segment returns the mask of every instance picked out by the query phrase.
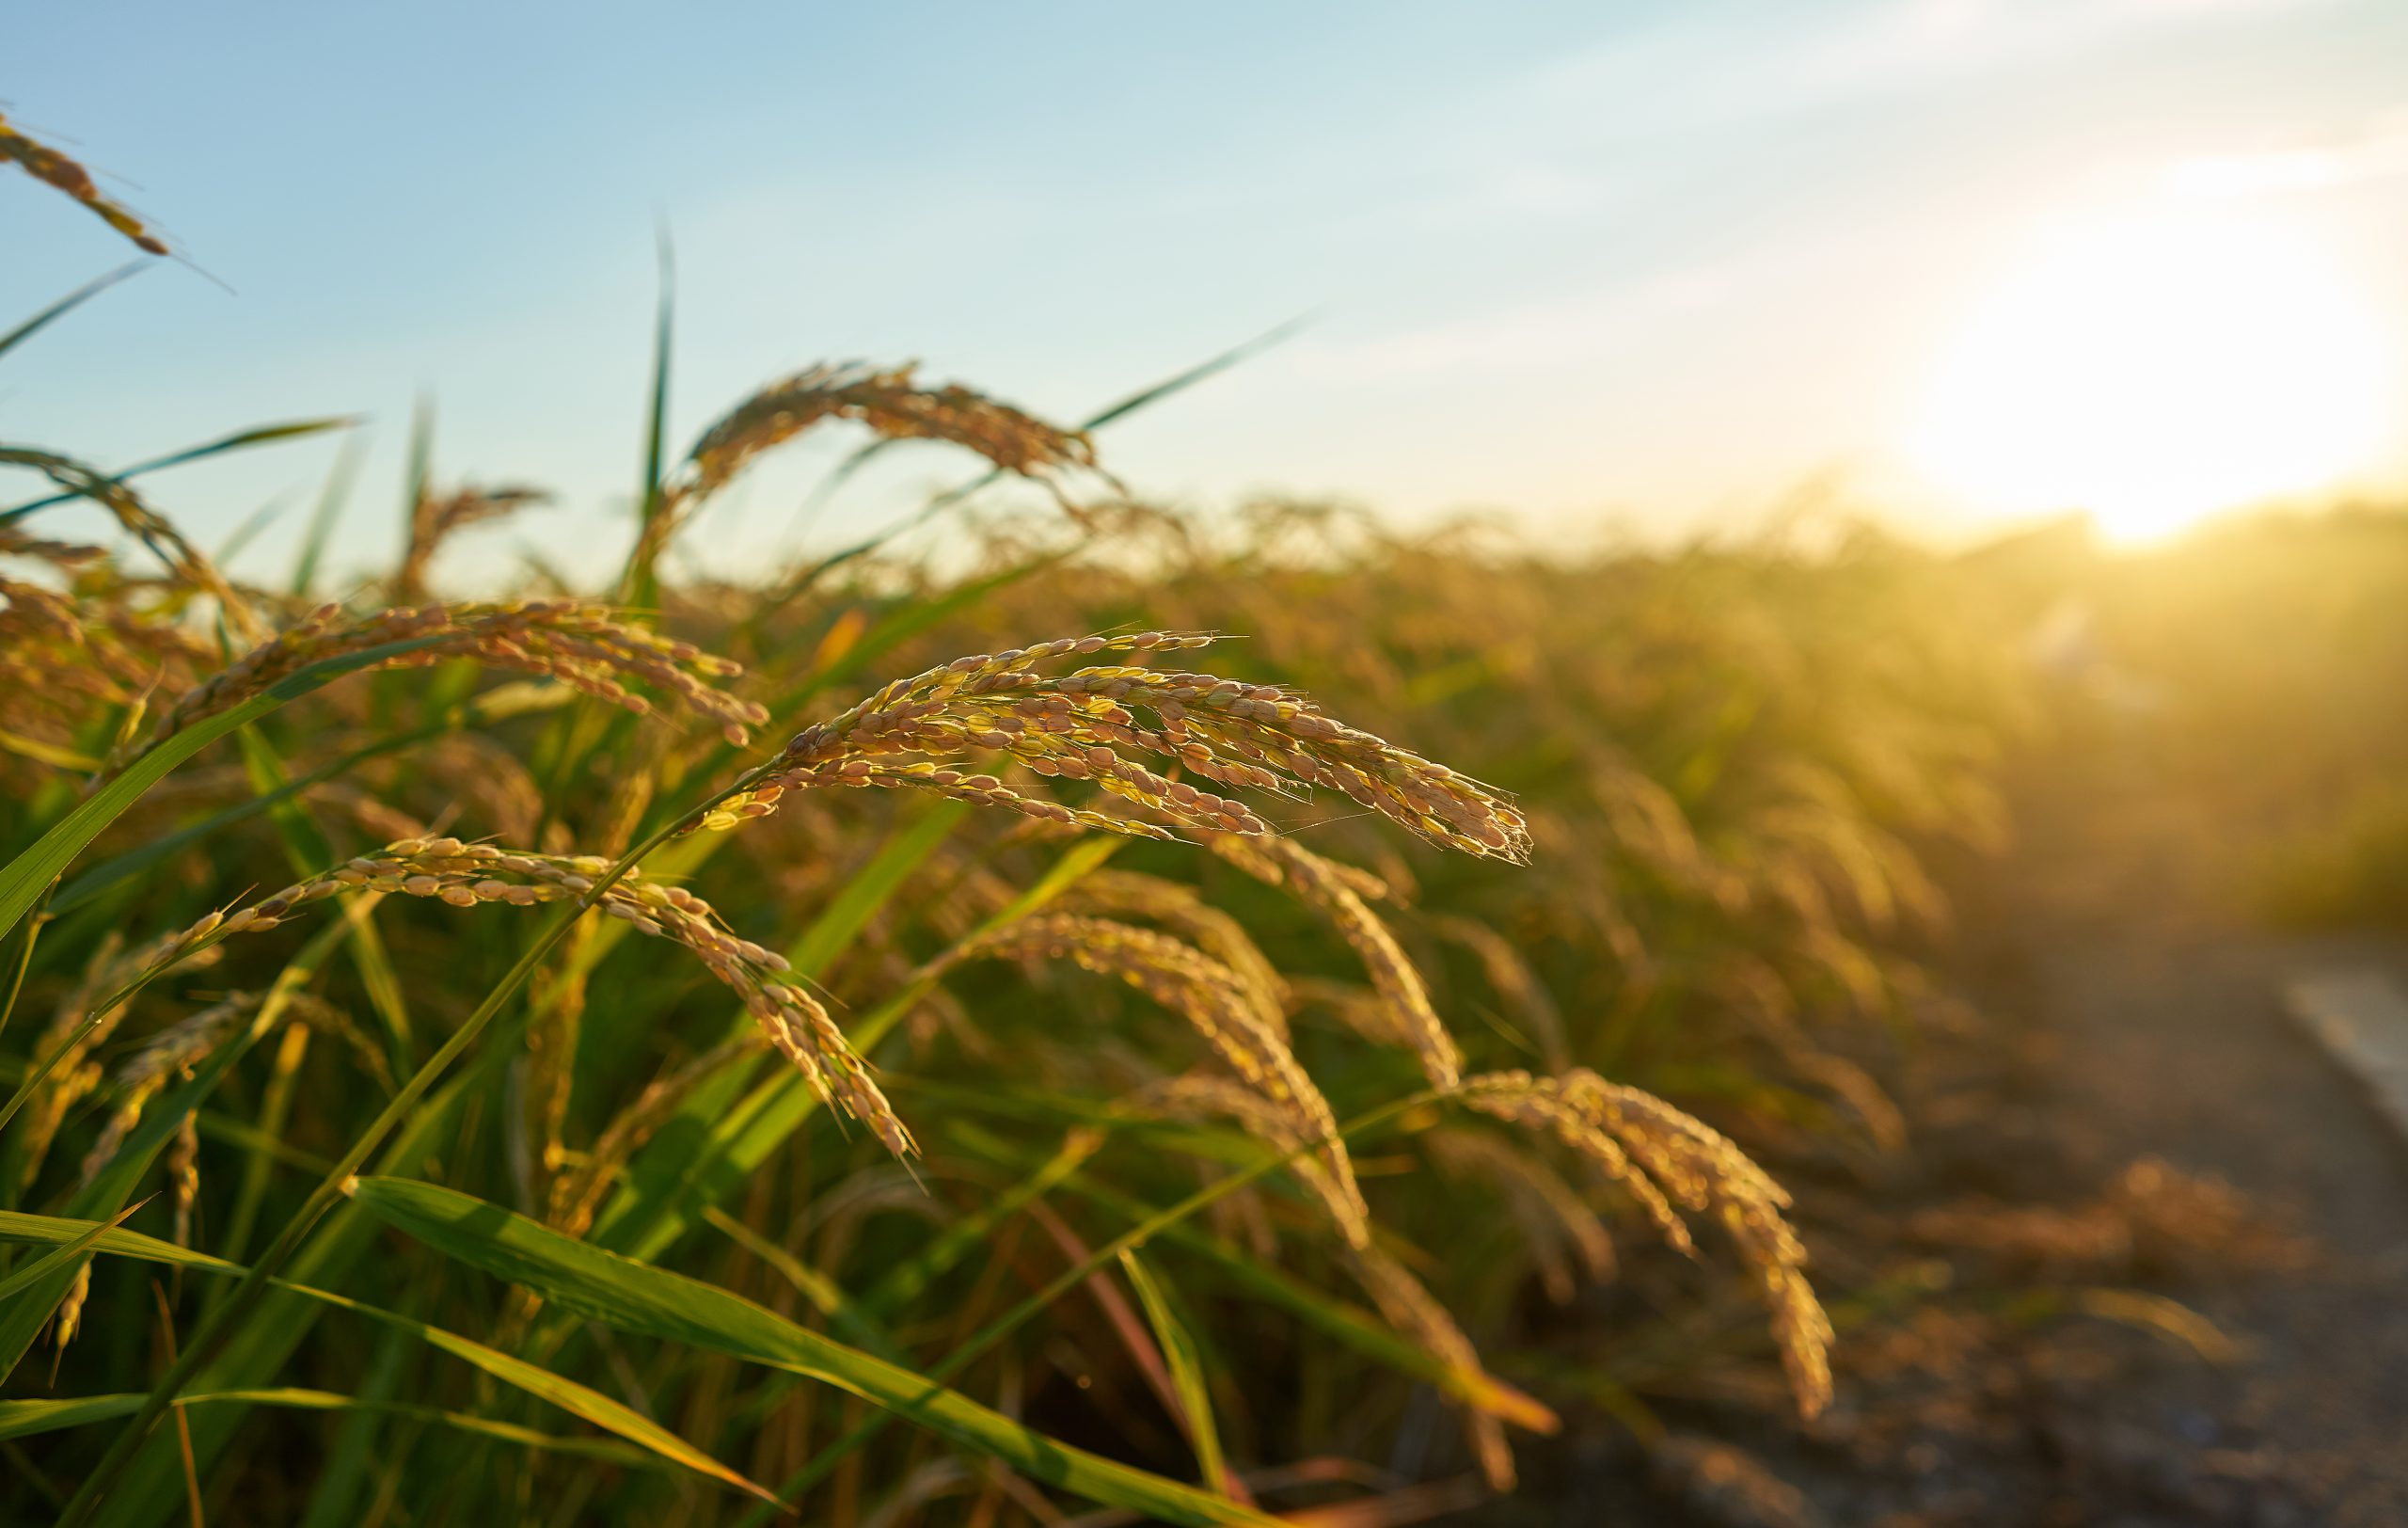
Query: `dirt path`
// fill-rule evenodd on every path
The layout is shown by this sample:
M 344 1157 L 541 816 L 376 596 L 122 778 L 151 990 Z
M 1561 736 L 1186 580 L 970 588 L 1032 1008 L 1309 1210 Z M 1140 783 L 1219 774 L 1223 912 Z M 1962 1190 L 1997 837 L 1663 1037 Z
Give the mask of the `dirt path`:
M 1701 1528 L 2398 1528 L 2408 1524 L 2408 1153 L 2351 1082 L 2282 1010 L 2284 981 L 2322 962 L 2383 965 L 2408 984 L 2408 943 L 2281 940 L 2239 912 L 2232 846 L 2189 793 L 2166 788 L 2133 749 L 2065 747 L 2016 791 L 2017 842 L 2008 855 L 1945 867 L 1959 926 L 1946 973 L 1981 1016 L 1975 1030 L 1933 1035 L 1907 1096 L 1916 1148 L 1886 1181 L 1793 1176 L 1818 1264 L 1838 1282 L 1922 1256 L 1947 1265 L 1949 1291 L 1924 1308 L 1860 1324 L 1842 1337 L 1840 1405 L 1802 1434 L 1741 1407 L 1665 1408 L 1682 1440 L 1649 1459 L 1612 1421 L 1576 1415 L 1560 1442 L 1531 1452 L 1531 1491 L 1518 1506 L 1476 1515 L 1497 1524 L 1682 1523 Z
M 2237 879 L 2225 837 L 2189 793 L 2162 789 L 2144 765 L 2112 755 L 2065 764 L 2020 793 L 2019 845 L 2007 862 L 1960 883 L 1966 984 L 1988 1014 L 2040 1039 L 2030 1099 L 2067 1170 L 2100 1180 L 2144 1154 L 2231 1182 L 2308 1241 L 2311 1256 L 2295 1269 L 2194 1271 L 2175 1293 L 2245 1345 L 2245 1356 L 2226 1369 L 2160 1365 L 2124 1379 L 2104 1412 L 2131 1447 L 2176 1437 L 2191 1444 L 2192 1465 L 2258 1487 L 2227 1492 L 2236 1511 L 2200 1520 L 2408 1525 L 2408 1151 L 2334 1063 L 2283 1012 L 2284 982 L 2323 963 L 2383 966 L 2408 983 L 2408 948 L 2396 942 L 2286 940 L 2257 931 L 2234 906 Z

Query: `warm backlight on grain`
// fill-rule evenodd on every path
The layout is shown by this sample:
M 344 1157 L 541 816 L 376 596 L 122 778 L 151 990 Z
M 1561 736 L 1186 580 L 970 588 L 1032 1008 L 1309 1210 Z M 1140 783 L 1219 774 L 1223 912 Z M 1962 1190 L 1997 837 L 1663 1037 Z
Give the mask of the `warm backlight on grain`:
M 1977 310 L 1941 365 L 1911 444 L 1931 474 L 1984 510 L 2088 509 L 2107 534 L 2131 541 L 2172 533 L 2207 514 L 2279 495 L 2332 487 L 2377 452 L 2394 417 L 2383 333 L 2336 266 L 2307 239 L 2276 223 L 2228 216 L 2151 215 L 2079 224 L 2050 239 Z

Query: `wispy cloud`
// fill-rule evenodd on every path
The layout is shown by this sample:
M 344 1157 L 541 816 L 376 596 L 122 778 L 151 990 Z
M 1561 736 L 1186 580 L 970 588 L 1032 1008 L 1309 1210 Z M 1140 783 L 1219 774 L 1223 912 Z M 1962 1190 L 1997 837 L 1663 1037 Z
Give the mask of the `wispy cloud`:
M 2408 175 L 2408 106 L 2387 111 L 2359 130 L 2289 147 L 2258 151 L 2200 156 L 2180 161 L 2165 168 L 2159 184 L 2165 195 L 2185 199 L 2228 199 L 2321 191 Z
M 1775 12 L 1774 25 L 1790 31 L 1768 46 L 1766 19 L 1703 10 L 1640 39 L 1624 39 L 1549 63 L 1529 82 L 1536 99 L 1650 103 L 1684 119 L 1766 119 L 1894 91 L 1950 87 L 1972 77 L 1998 75 L 2128 40 L 2156 28 L 2330 5 L 2332 0 L 1892 0 L 1836 18 L 1821 12 Z
M 1292 358 L 1297 371 L 1319 381 L 1351 385 L 1438 375 L 1545 372 L 1568 365 L 1590 364 L 1628 347 L 1636 329 L 1655 320 L 1708 307 L 1732 288 L 1733 275 L 1725 270 L 1702 270 L 1503 307 L 1459 319 L 1355 339 L 1303 342 Z

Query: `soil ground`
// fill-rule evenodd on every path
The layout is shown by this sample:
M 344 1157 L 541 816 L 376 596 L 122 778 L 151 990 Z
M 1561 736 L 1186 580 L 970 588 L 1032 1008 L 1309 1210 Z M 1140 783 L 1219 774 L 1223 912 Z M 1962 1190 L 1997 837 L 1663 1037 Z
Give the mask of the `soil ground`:
M 1802 1431 L 1722 1401 L 1657 1409 L 1675 1434 L 1650 1453 L 1601 1414 L 1569 1417 L 1565 1438 L 1524 1452 L 1530 1480 L 1521 1506 L 1479 1514 L 1497 1522 L 1928 1528 L 2148 1528 L 2177 1524 L 2371 1528 L 2408 1524 L 2408 1152 L 2349 1077 L 2283 1011 L 2284 982 L 2322 963 L 2376 964 L 2408 984 L 2408 945 L 2395 940 L 2294 940 L 2265 933 L 2237 905 L 2239 846 L 2193 792 L 2168 788 L 2140 750 L 2096 743 L 2060 749 L 2016 788 L 2017 839 L 2007 854 L 1948 868 L 1958 930 L 1946 963 L 1978 1024 L 1932 1037 L 1908 1089 L 1913 1151 L 1887 1182 L 1803 1186 L 1800 1207 L 1820 1265 L 1860 1269 L 1918 1249 L 1947 1269 L 1946 1293 L 1843 1332 L 1838 1406 Z

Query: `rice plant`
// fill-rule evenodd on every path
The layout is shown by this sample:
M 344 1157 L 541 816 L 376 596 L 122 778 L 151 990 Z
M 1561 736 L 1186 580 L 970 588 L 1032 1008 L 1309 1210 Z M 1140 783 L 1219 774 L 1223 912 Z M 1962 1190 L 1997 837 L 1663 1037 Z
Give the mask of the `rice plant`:
M 1057 1519 L 1091 1507 L 1171 1522 L 1234 1522 L 1459 1471 L 1511 1489 L 1514 1434 L 1555 1431 L 1562 1401 L 1513 1368 L 1585 1282 L 1616 1281 L 1765 1339 L 1742 1367 L 1765 1400 L 1811 1416 L 1831 1396 L 1831 1335 L 1784 1190 L 1751 1155 L 1815 1137 L 1874 1154 L 1896 1146 L 1895 1109 L 1853 1043 L 1924 998 L 1912 944 L 1945 915 L 1909 841 L 1996 831 L 1986 774 L 2009 688 L 1941 569 L 1872 539 L 1813 559 L 1766 549 L 1571 560 L 1454 534 L 1405 540 L 1328 509 L 1269 504 L 1234 528 L 1132 505 L 1088 438 L 959 386 L 853 363 L 812 367 L 733 405 L 673 463 L 660 448 L 611 588 L 447 601 L 434 572 L 446 535 L 534 501 L 530 486 L 405 490 L 406 552 L 390 572 L 326 592 L 309 545 L 283 589 L 236 582 L 174 528 L 171 491 L 29 444 L 0 449 L 45 495 L 0 514 L 0 970 L 1 1516 L 68 1522 L 708 1521 Z M 874 544 L 749 588 L 677 580 L 663 564 L 696 513 L 765 453 L 832 428 L 943 448 L 1045 491 L 1042 510 L 978 521 L 953 499 L 942 572 Z M 157 240 L 56 154 L 0 125 L 0 150 L 151 249 Z M 117 529 L 114 545 L 47 538 L 74 517 Z

